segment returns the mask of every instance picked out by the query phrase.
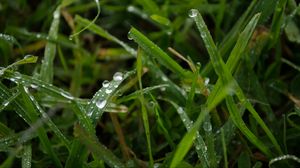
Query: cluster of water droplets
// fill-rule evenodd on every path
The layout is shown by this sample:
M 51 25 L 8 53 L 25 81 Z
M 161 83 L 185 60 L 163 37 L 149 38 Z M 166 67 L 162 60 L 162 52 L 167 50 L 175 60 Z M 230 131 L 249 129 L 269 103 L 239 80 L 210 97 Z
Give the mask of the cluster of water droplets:
M 98 108 L 98 109 L 102 109 L 106 106 L 107 102 L 107 95 L 112 93 L 114 89 L 118 87 L 118 84 L 113 84 L 109 81 L 108 80 L 104 80 L 102 84 L 102 86 L 103 88 L 101 90 L 102 92 L 104 88 L 104 93 L 98 93 L 98 95 L 96 95 L 98 98 L 95 103 Z M 123 78 L 123 73 L 119 72 L 116 72 L 113 76 L 113 81 L 118 82 L 122 81 L 124 77 Z

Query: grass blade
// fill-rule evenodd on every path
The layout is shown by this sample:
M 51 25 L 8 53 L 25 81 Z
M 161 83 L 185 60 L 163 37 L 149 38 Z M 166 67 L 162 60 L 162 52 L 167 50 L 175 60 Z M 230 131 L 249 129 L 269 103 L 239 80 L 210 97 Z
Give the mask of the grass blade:
M 139 98 L 141 105 L 142 117 L 145 131 L 147 142 L 147 146 L 149 158 L 149 167 L 153 167 L 154 163 L 152 153 L 151 142 L 151 138 L 149 124 L 148 117 L 148 113 L 145 106 L 145 100 L 143 91 L 142 80 L 143 67 L 142 58 L 143 54 L 143 50 L 138 50 L 137 57 L 137 63 L 136 67 L 138 80 L 139 84 L 140 92 L 140 100 Z
M 161 49 L 135 28 L 131 28 L 128 34 L 129 38 L 134 40 L 148 55 L 152 56 L 158 60 L 161 64 L 165 66 L 173 72 L 178 74 L 184 77 L 187 77 L 188 75 L 188 71 L 185 70 L 169 56 Z
M 22 161 L 22 168 L 31 168 L 32 156 L 32 149 L 31 145 L 25 145 L 23 150 Z
M 81 25 L 91 25 L 87 28 L 91 31 L 102 37 L 114 42 L 118 44 L 123 47 L 126 51 L 132 55 L 136 56 L 136 51 L 125 43 L 114 36 L 112 35 L 108 32 L 99 26 L 95 24 L 90 21 L 79 16 L 76 16 L 75 20 Z
M 45 49 L 44 56 L 44 60 L 43 58 L 40 74 L 40 79 L 48 83 L 52 83 L 53 79 L 53 64 L 56 52 L 56 44 L 52 42 L 47 42 Z M 48 37 L 52 39 L 56 39 L 58 34 L 60 18 L 60 7 L 59 5 L 55 11 L 54 10 L 53 16 L 53 20 L 50 28 Z
M 132 72 L 129 72 L 123 75 L 124 74 L 120 72 L 116 72 L 114 75 L 112 82 L 106 81 L 103 82 L 103 87 L 95 93 L 95 94 L 86 108 L 87 114 L 91 119 L 94 124 L 95 124 L 97 120 L 101 117 L 110 99 L 113 95 L 119 86 L 126 78 L 132 74 Z
M 195 9 L 191 9 L 190 16 L 193 17 L 196 23 L 204 42 L 209 54 L 215 70 L 217 74 L 222 82 L 223 83 L 233 82 L 236 89 L 236 94 L 237 96 L 243 104 L 251 113 L 256 120 L 266 133 L 278 152 L 282 153 L 281 149 L 273 134 L 272 133 L 250 103 L 246 98 L 242 90 L 238 85 L 234 78 L 232 76 L 229 70 L 220 56 L 209 32 L 200 13 Z M 263 149 L 263 148 L 260 143 L 255 144 L 261 147 L 258 148 Z M 266 153 L 265 154 L 269 155 L 271 153 L 264 149 Z M 260 15 L 257 15 L 253 17 L 257 17 Z M 251 142 L 255 142 L 257 141 L 253 141 Z

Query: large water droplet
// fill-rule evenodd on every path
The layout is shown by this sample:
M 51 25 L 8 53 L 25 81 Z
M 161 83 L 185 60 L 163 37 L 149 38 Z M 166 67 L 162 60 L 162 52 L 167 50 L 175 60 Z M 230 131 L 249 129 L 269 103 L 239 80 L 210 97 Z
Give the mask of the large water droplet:
M 105 93 L 109 94 L 113 92 L 112 91 L 111 89 L 107 89 L 106 88 Z
M 107 102 L 106 100 L 100 100 L 96 102 L 96 106 L 100 109 L 103 109 L 105 106 Z
M 127 7 L 127 11 L 129 12 L 133 12 L 135 9 L 135 7 L 131 5 Z
M 209 78 L 205 78 L 204 84 L 207 85 L 209 84 L 210 79 Z
M 212 130 L 212 126 L 210 122 L 205 122 L 204 121 L 203 126 L 204 131 L 209 132 Z
M 184 113 L 184 111 L 182 107 L 178 107 L 177 112 L 178 110 L 179 115 L 180 114 Z
M 191 9 L 188 14 L 190 18 L 191 17 L 192 18 L 197 16 L 198 12 L 198 10 L 196 9 Z
M 127 37 L 129 40 L 133 40 L 132 35 L 131 37 L 131 32 L 129 31 L 127 35 Z
M 168 81 L 168 78 L 164 76 L 163 75 L 161 79 L 166 82 Z
M 105 88 L 109 86 L 110 82 L 108 80 L 104 80 L 102 84 L 103 87 Z
M 113 75 L 113 79 L 116 81 L 121 81 L 123 78 L 123 74 L 121 72 L 117 72 Z

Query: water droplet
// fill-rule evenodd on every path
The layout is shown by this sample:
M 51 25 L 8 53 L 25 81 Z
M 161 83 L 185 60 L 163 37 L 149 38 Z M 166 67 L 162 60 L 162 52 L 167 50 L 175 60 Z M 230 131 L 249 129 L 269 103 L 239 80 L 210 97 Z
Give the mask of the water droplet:
M 163 88 L 159 88 L 161 89 L 159 90 L 163 92 L 167 90 L 166 89 L 165 87 L 161 87 Z
M 56 19 L 57 19 L 61 16 L 60 15 L 59 11 L 55 11 L 53 14 L 53 18 Z
M 108 80 L 104 80 L 102 84 L 103 87 L 105 88 L 109 86 L 110 82 Z
M 203 128 L 206 132 L 210 132 L 212 130 L 212 126 L 210 122 L 204 122 L 203 124 Z
M 34 89 L 37 89 L 39 87 L 37 85 L 31 84 L 30 87 Z
M 150 107 L 154 107 L 155 106 L 155 102 L 154 101 L 150 101 L 149 104 Z
M 73 100 L 75 98 L 68 93 L 62 92 L 61 95 L 62 96 L 68 99 Z M 42 84 L 42 86 L 43 86 L 43 85 Z M 45 86 L 44 85 L 44 87 L 45 87 Z
M 200 148 L 197 144 L 196 146 L 196 150 L 200 150 Z
M 9 102 L 10 101 L 4 101 L 2 105 L 3 107 L 3 108 L 7 106 L 8 106 Z
M 129 12 L 133 12 L 135 9 L 135 7 L 131 5 L 127 7 L 127 11 Z
M 69 39 L 71 41 L 74 39 L 70 36 Z
M 113 79 L 116 81 L 121 81 L 123 78 L 123 74 L 121 72 L 117 72 L 113 75 Z
M 129 40 L 133 40 L 132 35 L 131 37 L 131 32 L 129 31 L 127 35 L 127 37 Z
M 100 100 L 96 102 L 96 106 L 100 109 L 103 109 L 105 106 L 107 102 L 106 100 Z
M 188 14 L 190 18 L 191 17 L 192 18 L 197 16 L 198 12 L 198 10 L 196 9 L 191 9 Z
M 207 85 L 209 84 L 210 79 L 209 78 L 205 78 L 204 80 L 204 84 Z
M 109 94 L 113 92 L 112 91 L 111 89 L 107 89 L 106 88 L 105 93 Z
M 161 79 L 166 82 L 168 81 L 168 78 L 164 76 L 163 75 Z
M 177 111 L 179 114 L 183 114 L 184 112 L 183 108 L 182 107 L 178 107 Z

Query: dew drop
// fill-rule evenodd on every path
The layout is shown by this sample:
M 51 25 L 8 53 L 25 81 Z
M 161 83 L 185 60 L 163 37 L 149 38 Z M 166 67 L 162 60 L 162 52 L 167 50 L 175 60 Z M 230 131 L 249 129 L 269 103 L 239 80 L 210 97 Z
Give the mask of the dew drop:
M 116 81 L 121 81 L 123 78 L 123 74 L 121 72 L 117 72 L 113 75 L 113 79 Z
M 109 86 L 110 82 L 108 80 L 104 80 L 102 84 L 103 87 L 105 88 Z
M 179 114 L 183 114 L 184 112 L 183 108 L 182 107 L 178 107 L 177 111 L 178 111 Z
M 205 78 L 204 83 L 206 85 L 208 85 L 210 80 L 209 78 Z
M 53 14 L 53 18 L 56 19 L 57 19 L 61 16 L 60 15 L 59 11 L 55 11 Z
M 106 100 L 100 100 L 96 102 L 96 106 L 100 109 L 103 109 L 105 106 L 107 102 Z
M 191 9 L 188 14 L 189 16 L 189 17 L 193 18 L 197 16 L 198 12 L 198 10 L 196 9 Z
M 109 94 L 113 92 L 112 91 L 111 89 L 107 89 L 106 88 L 105 93 Z
M 203 124 L 203 128 L 206 132 L 210 132 L 212 130 L 212 126 L 210 122 L 204 122 Z
M 167 77 L 163 76 L 162 75 L 162 80 L 166 82 L 168 81 Z
M 129 40 L 133 40 L 132 35 L 131 37 L 131 32 L 129 31 L 127 35 L 127 37 Z
M 127 11 L 129 12 L 133 12 L 135 9 L 135 7 L 131 5 L 127 7 Z

